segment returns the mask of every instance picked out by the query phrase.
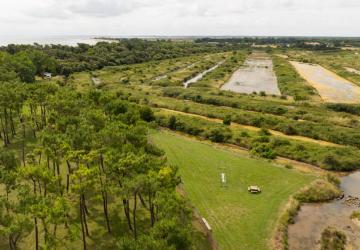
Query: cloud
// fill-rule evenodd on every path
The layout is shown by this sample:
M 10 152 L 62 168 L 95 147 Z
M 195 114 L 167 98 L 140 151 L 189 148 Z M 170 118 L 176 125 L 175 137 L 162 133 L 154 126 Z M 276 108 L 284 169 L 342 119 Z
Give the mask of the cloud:
M 136 8 L 140 6 L 134 1 L 129 1 L 107 0 L 89 0 L 85 1 L 78 1 L 73 3 L 68 6 L 68 10 L 72 13 L 77 14 L 88 16 L 99 17 L 110 17 L 132 12 Z
M 30 16 L 38 18 L 44 18 L 67 19 L 73 17 L 92 17 L 99 18 L 119 16 L 124 14 L 129 13 L 143 6 L 147 6 L 149 5 L 138 0 L 80 0 L 76 1 L 70 0 L 43 0 L 43 2 L 32 6 L 24 10 L 24 13 Z
M 218 0 L 14 0 L 8 1 L 4 0 L 0 9 L 0 35 L 21 33 L 31 34 L 79 34 L 124 35 L 332 35 L 360 35 L 358 27 L 360 20 L 360 0 L 354 0 Z

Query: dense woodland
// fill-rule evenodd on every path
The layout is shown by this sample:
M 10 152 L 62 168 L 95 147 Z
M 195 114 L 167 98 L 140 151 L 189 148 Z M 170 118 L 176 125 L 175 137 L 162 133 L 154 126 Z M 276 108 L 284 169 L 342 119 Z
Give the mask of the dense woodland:
M 62 88 L 52 84 L 27 85 L 19 83 L 1 83 L 1 137 L 5 146 L 0 152 L 0 180 L 3 187 L 1 199 L 0 219 L 2 242 L 7 238 L 11 249 L 17 249 L 20 242 L 34 230 L 34 244 L 36 248 L 54 248 L 65 241 L 76 241 L 81 236 L 85 250 L 88 237 L 100 237 L 91 234 L 89 219 L 98 216 L 97 233 L 106 232 L 112 236 L 107 244 L 116 245 L 120 248 L 159 249 L 164 248 L 185 249 L 189 247 L 191 242 L 191 232 L 189 212 L 186 202 L 175 193 L 175 187 L 180 183 L 176 168 L 167 165 L 162 152 L 147 142 L 147 123 L 154 119 L 151 109 L 120 101 L 114 96 L 96 91 L 80 94 L 74 92 L 70 89 Z M 122 218 L 126 218 L 126 226 L 121 224 Z M 123 211 L 118 208 L 121 204 Z
M 95 46 L 81 45 L 77 47 L 55 46 L 19 46 L 11 45 L 2 49 L 0 56 L 0 128 L 0 138 L 3 143 L 0 153 L 0 181 L 1 185 L 0 214 L 0 226 L 1 248 L 20 249 L 51 249 L 73 245 L 85 249 L 92 245 L 105 250 L 114 247 L 121 249 L 188 249 L 194 246 L 194 233 L 191 222 L 191 210 L 188 202 L 174 191 L 180 182 L 176 167 L 169 165 L 162 151 L 148 142 L 147 135 L 155 116 L 149 107 L 132 103 L 119 97 L 121 93 L 96 90 L 78 92 L 70 86 L 61 86 L 53 82 L 31 83 L 45 71 L 67 75 L 75 71 L 97 69 L 107 65 L 127 64 L 175 57 L 207 51 L 224 50 L 214 46 L 191 46 L 184 43 L 174 44 L 170 42 L 151 42 L 132 40 L 115 43 L 100 43 Z
M 288 47 L 305 49 L 314 50 L 335 50 L 340 47 L 349 46 L 360 46 L 360 40 L 357 38 L 343 38 L 311 37 L 215 37 L 213 38 L 201 38 L 196 40 L 197 43 L 217 43 L 222 44 L 226 43 L 243 45 L 241 46 L 246 47 L 253 44 L 260 45 L 275 45 L 282 47 Z
M 249 43 L 268 44 L 300 44 L 308 40 L 283 38 L 261 39 L 244 38 L 236 40 L 203 39 L 195 41 L 149 41 L 136 39 L 122 40 L 111 43 L 101 42 L 93 46 L 82 44 L 76 47 L 57 45 L 11 45 L 0 48 L 0 139 L 2 143 L 0 150 L 0 249 L 57 249 L 62 247 L 80 249 L 195 249 L 200 237 L 192 225 L 192 207 L 177 189 L 181 183 L 177 167 L 169 164 L 164 153 L 149 140 L 148 134 L 160 126 L 219 143 L 228 143 L 247 148 L 252 156 L 273 159 L 279 156 L 312 164 L 325 169 L 348 171 L 358 169 L 360 161 L 359 105 L 311 103 L 318 94 L 301 79 L 283 58 L 273 58 L 282 96 L 268 96 L 264 93 L 248 95 L 219 91 L 218 87 L 239 67 L 249 52 Z M 224 61 L 218 68 L 187 89 L 182 88 L 182 82 L 219 62 Z M 294 139 L 290 136 L 301 136 L 315 140 L 321 140 L 337 144 L 333 147 Z M 158 72 L 150 74 L 157 67 L 169 76 L 157 82 L 154 78 Z M 86 88 L 79 88 L 76 84 L 82 75 L 91 84 Z M 41 79 L 46 71 L 62 77 L 46 81 Z M 257 132 L 241 129 L 240 124 L 260 128 Z M 105 81 L 97 86 L 90 81 L 94 76 Z M 270 130 L 281 132 L 283 136 L 274 136 Z M 357 42 L 350 39 L 343 42 Z M 343 119 L 334 120 L 337 115 Z
M 57 45 L 10 45 L 0 48 L 0 81 L 12 80 L 18 78 L 25 82 L 31 83 L 35 81 L 35 76 L 40 75 L 45 72 L 67 76 L 75 72 L 100 69 L 106 66 L 111 66 L 140 63 L 156 60 L 167 59 L 209 52 L 216 52 L 227 51 L 236 48 L 238 45 L 231 45 L 196 44 L 189 42 L 153 41 L 149 41 L 137 39 L 123 39 L 112 43 L 104 42 L 100 42 L 93 46 L 85 44 L 80 44 L 76 47 Z

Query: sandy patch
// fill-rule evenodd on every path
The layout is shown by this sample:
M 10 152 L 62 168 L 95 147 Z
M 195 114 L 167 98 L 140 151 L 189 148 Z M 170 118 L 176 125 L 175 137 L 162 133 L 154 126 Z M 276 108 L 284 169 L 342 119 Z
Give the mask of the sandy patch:
M 315 88 L 316 88 L 321 97 L 325 102 L 344 103 L 360 103 L 360 88 L 351 82 L 328 70 L 319 65 L 314 65 L 291 61 L 291 63 L 302 77 L 307 81 Z
M 357 70 L 353 68 L 348 67 L 344 67 L 348 72 L 353 73 L 360 75 L 360 70 Z
M 359 227 L 360 227 L 360 220 L 358 219 L 352 219 L 352 222 Z
M 283 54 L 274 54 L 277 56 L 281 58 L 286 59 L 288 58 L 288 56 Z

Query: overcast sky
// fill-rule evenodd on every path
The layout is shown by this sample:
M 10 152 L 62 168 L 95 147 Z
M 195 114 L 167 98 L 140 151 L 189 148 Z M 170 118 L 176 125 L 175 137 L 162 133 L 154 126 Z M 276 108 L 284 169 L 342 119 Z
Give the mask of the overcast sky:
M 360 0 L 1 0 L 0 13 L 0 36 L 36 36 L 59 35 L 111 35 L 116 36 L 181 35 L 275 35 L 314 36 L 360 36 Z

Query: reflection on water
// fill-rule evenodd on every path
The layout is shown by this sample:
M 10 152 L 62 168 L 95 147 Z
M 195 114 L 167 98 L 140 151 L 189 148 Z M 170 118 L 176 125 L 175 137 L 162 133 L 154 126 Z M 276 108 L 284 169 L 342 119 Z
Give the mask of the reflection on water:
M 14 36 L 0 36 L 0 46 L 5 46 L 9 44 L 31 44 L 29 45 L 36 43 L 43 45 L 56 44 L 73 46 L 77 46 L 78 43 L 82 43 L 91 45 L 95 45 L 98 42 L 103 41 L 105 40 L 98 39 L 94 39 L 94 37 L 88 36 L 52 36 L 36 37 Z
M 349 206 L 344 203 L 347 196 L 360 197 L 360 172 L 357 172 L 342 178 L 342 182 L 341 187 L 345 194 L 345 199 L 333 201 L 328 203 L 314 204 L 306 204 L 302 206 L 294 225 L 289 225 L 289 248 L 295 250 L 302 250 L 319 249 L 321 234 L 323 230 L 329 226 L 335 227 L 335 228 L 344 232 L 347 236 L 348 242 L 350 249 L 360 249 L 360 226 L 355 224 L 350 218 L 351 212 L 360 210 L 360 208 L 355 206 Z
M 183 83 L 185 88 L 186 88 L 191 84 L 196 82 L 202 79 L 205 75 L 219 67 L 224 61 L 222 61 L 220 62 L 214 66 L 206 70 L 199 74 L 187 81 Z
M 223 85 L 221 89 L 241 93 L 245 93 L 250 94 L 254 92 L 258 93 L 263 91 L 267 94 L 281 95 L 280 91 L 278 87 L 277 80 L 276 76 L 273 70 L 273 63 L 271 59 L 268 55 L 258 52 L 256 52 L 249 56 L 246 60 L 243 66 L 234 73 L 231 77 L 228 82 Z

